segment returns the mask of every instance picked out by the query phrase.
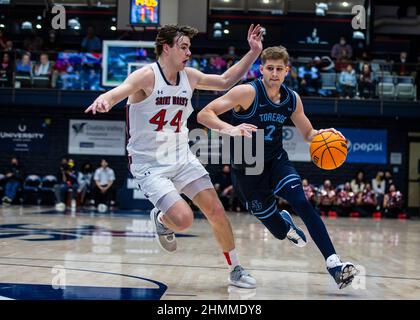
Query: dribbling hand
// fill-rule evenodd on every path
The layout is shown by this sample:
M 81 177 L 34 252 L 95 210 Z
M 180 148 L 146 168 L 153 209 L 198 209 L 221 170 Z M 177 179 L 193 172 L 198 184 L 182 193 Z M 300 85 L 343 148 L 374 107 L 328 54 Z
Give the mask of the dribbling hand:
M 319 134 L 325 132 L 333 132 L 339 135 L 345 140 L 347 141 L 347 140 L 342 133 L 334 128 L 329 128 L 327 129 L 322 129 L 318 130 L 317 134 Z

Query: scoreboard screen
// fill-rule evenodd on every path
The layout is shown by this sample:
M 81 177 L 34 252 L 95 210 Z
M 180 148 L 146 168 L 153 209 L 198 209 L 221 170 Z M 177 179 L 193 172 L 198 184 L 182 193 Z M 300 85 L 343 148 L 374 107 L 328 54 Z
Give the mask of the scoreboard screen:
M 159 26 L 159 16 L 160 0 L 130 0 L 131 3 L 130 8 L 130 24 L 137 26 Z

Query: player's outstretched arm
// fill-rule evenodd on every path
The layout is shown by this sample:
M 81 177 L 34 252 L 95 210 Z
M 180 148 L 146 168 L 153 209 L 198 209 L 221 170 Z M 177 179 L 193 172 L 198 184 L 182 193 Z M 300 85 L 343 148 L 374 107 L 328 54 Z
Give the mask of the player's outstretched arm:
M 146 83 L 150 80 L 153 73 L 152 68 L 146 66 L 130 74 L 123 83 L 111 90 L 99 96 L 85 111 L 85 113 L 93 112 L 93 114 L 100 113 L 107 112 L 115 105 L 132 94 L 146 87 Z
M 222 114 L 236 107 L 244 109 L 248 107 L 252 102 L 255 96 L 255 91 L 251 85 L 240 85 L 233 88 L 224 95 L 212 101 L 198 113 L 197 118 L 198 122 L 211 129 L 218 130 L 222 133 L 228 134 L 232 136 L 242 135 L 248 137 L 252 137 L 252 132 L 258 130 L 255 125 L 244 123 L 238 126 L 234 126 L 220 119 L 218 115 Z
M 256 60 L 262 51 L 262 31 L 260 25 L 255 26 L 252 24 L 248 31 L 248 41 L 250 48 L 249 52 L 237 63 L 230 68 L 221 75 L 216 75 L 206 74 L 192 68 L 186 68 L 190 79 L 192 79 L 191 84 L 193 85 L 193 89 L 210 90 L 227 90 L 237 83 L 241 79 Z
M 299 95 L 295 91 L 294 93 L 296 96 L 296 111 L 292 114 L 291 119 L 294 124 L 298 129 L 301 134 L 306 141 L 310 143 L 317 134 L 324 132 L 334 132 L 345 138 L 342 133 L 337 130 L 333 128 L 315 130 L 304 112 L 303 104 Z

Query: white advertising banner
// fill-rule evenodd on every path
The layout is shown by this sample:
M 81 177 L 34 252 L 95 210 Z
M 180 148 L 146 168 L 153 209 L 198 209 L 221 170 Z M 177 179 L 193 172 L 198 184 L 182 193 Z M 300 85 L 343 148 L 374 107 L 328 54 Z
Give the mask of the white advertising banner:
M 309 162 L 311 161 L 310 157 L 309 144 L 305 141 L 300 133 L 296 127 L 284 126 L 283 129 L 283 146 L 285 150 L 288 154 L 290 161 L 298 161 Z
M 68 154 L 101 155 L 125 155 L 125 121 L 107 121 L 85 120 L 70 120 L 69 125 L 69 133 Z

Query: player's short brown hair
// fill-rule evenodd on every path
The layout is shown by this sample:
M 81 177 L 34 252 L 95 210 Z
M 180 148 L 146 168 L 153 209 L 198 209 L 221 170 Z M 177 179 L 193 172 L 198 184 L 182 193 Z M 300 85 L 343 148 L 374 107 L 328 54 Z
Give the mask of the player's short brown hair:
M 289 60 L 289 55 L 286 48 L 282 46 L 276 46 L 274 47 L 269 47 L 263 50 L 261 54 L 261 58 L 262 64 L 265 64 L 267 60 L 283 60 L 284 63 L 287 67 Z
M 164 25 L 159 31 L 155 40 L 155 51 L 157 58 L 162 54 L 163 50 L 163 44 L 168 44 L 171 48 L 174 44 L 175 37 L 182 36 L 186 36 L 191 39 L 199 32 L 196 28 L 188 26 L 168 25 Z

